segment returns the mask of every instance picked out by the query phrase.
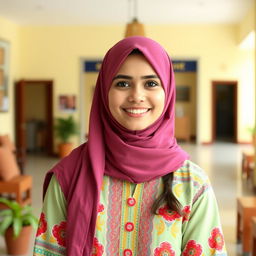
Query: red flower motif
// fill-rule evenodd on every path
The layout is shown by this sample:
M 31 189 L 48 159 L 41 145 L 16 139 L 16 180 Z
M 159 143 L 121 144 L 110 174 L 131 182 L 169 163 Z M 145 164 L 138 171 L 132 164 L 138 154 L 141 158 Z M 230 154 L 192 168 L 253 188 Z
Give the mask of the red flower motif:
M 184 256 L 200 256 L 202 252 L 202 247 L 199 243 L 198 245 L 195 240 L 189 240 L 187 244 L 186 245 L 185 249 L 182 254 Z
M 104 205 L 103 204 L 99 204 L 98 207 L 98 212 L 103 212 L 104 210 Z
M 93 245 L 92 253 L 91 256 L 102 256 L 104 251 L 104 248 L 102 244 L 100 244 L 97 238 L 94 238 Z
M 54 225 L 52 232 L 53 236 L 57 239 L 57 243 L 60 245 L 65 247 L 66 243 L 65 236 L 66 238 L 66 221 L 65 223 L 64 221 L 59 224 L 61 225 Z
M 160 244 L 160 247 L 157 247 L 154 251 L 154 256 L 175 256 L 175 252 L 172 249 L 171 243 L 170 245 L 168 242 L 164 242 Z
M 168 221 L 172 221 L 176 219 L 181 217 L 180 214 L 179 214 L 175 211 L 169 209 L 167 205 L 161 208 L 159 208 L 158 213 L 163 216 L 164 219 Z
M 188 221 L 191 210 L 190 211 L 190 206 L 185 206 L 182 211 L 183 215 L 183 217 L 182 221 L 185 222 L 183 221 Z
M 208 239 L 208 243 L 210 247 L 219 251 L 221 251 L 224 245 L 224 238 L 219 228 L 214 228 L 211 233 L 211 237 Z
M 42 212 L 40 216 L 39 225 L 37 230 L 36 237 L 37 237 L 46 232 L 47 228 L 47 222 L 45 218 L 45 214 Z

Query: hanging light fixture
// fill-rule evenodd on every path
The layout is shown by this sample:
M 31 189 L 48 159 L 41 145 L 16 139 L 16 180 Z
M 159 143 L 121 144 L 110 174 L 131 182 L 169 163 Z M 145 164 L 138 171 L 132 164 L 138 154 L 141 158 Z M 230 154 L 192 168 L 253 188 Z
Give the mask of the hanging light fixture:
M 137 0 L 133 0 L 133 17 L 131 22 L 126 25 L 125 37 L 136 36 L 145 36 L 144 26 L 143 24 L 139 22 L 137 17 L 138 15 L 138 11 Z M 131 3 L 132 0 L 130 0 Z

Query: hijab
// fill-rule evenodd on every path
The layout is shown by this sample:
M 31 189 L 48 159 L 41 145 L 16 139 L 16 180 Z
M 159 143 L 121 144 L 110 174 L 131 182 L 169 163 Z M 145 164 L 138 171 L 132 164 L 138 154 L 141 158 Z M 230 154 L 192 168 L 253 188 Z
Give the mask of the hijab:
M 156 42 L 148 38 L 135 36 L 126 38 L 120 41 L 111 48 L 104 57 L 97 81 L 92 104 L 90 118 L 88 142 L 80 146 L 48 172 L 44 185 L 44 194 L 49 183 L 51 176 L 55 174 L 67 201 L 67 215 L 66 238 L 67 256 L 89 256 L 92 248 L 101 186 L 104 175 L 136 183 L 146 182 L 163 176 L 178 169 L 189 156 L 179 147 L 174 136 L 175 98 L 175 83 L 172 63 L 166 51 Z M 110 112 L 108 105 L 108 93 L 114 77 L 129 54 L 135 49 L 139 50 L 144 56 L 160 78 L 165 94 L 165 106 L 162 114 L 155 122 L 145 129 L 137 131 L 128 130 L 115 121 Z

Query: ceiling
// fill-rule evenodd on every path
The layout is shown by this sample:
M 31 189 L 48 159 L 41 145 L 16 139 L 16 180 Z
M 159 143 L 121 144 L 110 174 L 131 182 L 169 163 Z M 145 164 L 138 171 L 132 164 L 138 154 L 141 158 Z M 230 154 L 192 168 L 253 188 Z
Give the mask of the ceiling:
M 136 13 L 140 21 L 146 24 L 170 24 L 205 23 L 230 23 L 228 24 L 238 23 L 245 16 L 252 4 L 254 0 L 137 0 L 137 3 L 132 0 L 42 0 L 0 0 L 0 17 L 3 17 L 22 25 L 30 24 L 37 25 L 103 25 L 118 25 L 126 23 L 132 19 Z

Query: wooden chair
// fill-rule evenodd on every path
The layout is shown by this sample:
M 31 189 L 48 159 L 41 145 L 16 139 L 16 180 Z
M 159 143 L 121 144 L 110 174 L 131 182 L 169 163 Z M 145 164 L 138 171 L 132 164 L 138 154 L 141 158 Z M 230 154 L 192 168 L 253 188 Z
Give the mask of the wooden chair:
M 0 196 L 3 197 L 17 201 L 18 203 L 22 205 L 31 204 L 32 200 L 31 196 L 32 184 L 32 176 L 28 175 L 20 175 L 15 177 L 8 181 L 0 181 Z M 3 208 L 3 206 L 1 207 L 0 205 L 0 208 Z
M 256 217 L 252 217 L 251 222 L 252 233 L 251 238 L 251 251 L 253 256 L 256 255 Z
M 28 175 L 22 175 L 19 167 L 17 163 L 16 155 L 14 154 L 15 148 L 8 135 L 2 135 L 0 138 L 0 196 L 5 197 L 9 199 L 17 201 L 21 205 L 31 204 L 32 177 Z M 3 204 L 0 208 L 4 208 Z
M 252 230 L 251 229 L 251 218 L 256 215 L 256 197 L 241 197 L 237 199 L 237 241 L 241 241 L 242 243 L 242 247 L 243 253 L 246 253 L 250 252 L 251 248 L 250 242 Z
M 246 151 L 242 152 L 242 175 L 244 175 L 248 180 L 250 177 L 253 169 L 254 161 L 254 153 L 251 151 Z

